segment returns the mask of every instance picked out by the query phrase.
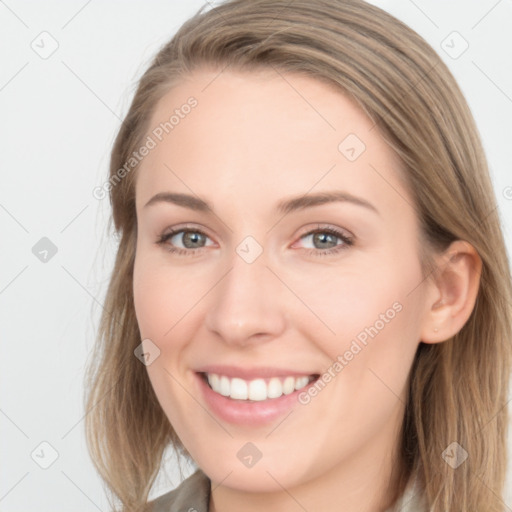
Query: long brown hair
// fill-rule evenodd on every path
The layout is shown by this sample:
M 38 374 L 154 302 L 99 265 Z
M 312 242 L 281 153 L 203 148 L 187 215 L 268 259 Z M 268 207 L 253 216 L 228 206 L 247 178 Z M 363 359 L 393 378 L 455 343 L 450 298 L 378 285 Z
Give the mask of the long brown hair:
M 125 511 L 144 511 L 150 489 L 159 471 L 165 448 L 171 445 L 187 455 L 156 398 L 144 366 L 133 355 L 141 341 L 134 310 L 132 280 L 136 241 L 135 179 L 137 166 L 119 173 L 143 142 L 156 104 L 184 75 L 201 66 L 252 70 L 272 66 L 275 70 L 305 74 L 335 85 L 361 107 L 400 158 L 425 240 L 421 259 L 426 279 L 433 271 L 431 255 L 457 239 L 466 240 L 476 249 L 482 261 L 479 293 L 469 320 L 454 337 L 438 344 L 420 344 L 411 370 L 409 391 L 396 464 L 400 493 L 415 469 L 432 512 L 479 510 L 499 512 L 506 470 L 507 395 L 511 361 L 512 289 L 507 256 L 486 160 L 474 119 L 454 78 L 438 55 L 420 36 L 390 14 L 359 0 L 262 0 L 231 0 L 191 18 L 159 52 L 140 80 L 133 101 L 119 131 L 111 155 L 109 183 L 112 216 L 119 241 L 96 344 L 87 372 L 86 431 L 88 446 L 96 468 Z M 456 469 L 445 462 L 443 452 L 455 441 L 469 454 L 467 460 Z

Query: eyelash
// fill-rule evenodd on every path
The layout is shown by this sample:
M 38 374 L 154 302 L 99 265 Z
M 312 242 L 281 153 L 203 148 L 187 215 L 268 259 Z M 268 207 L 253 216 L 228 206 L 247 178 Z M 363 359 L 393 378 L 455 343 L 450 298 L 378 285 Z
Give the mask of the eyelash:
M 330 249 L 306 249 L 306 253 L 309 255 L 322 256 L 327 256 L 336 254 L 346 249 L 354 244 L 354 240 L 335 228 L 318 228 L 318 229 L 310 231 L 301 236 L 300 239 L 318 233 L 326 233 L 334 236 L 342 240 L 343 244 L 339 244 Z M 199 229 L 185 228 L 178 228 L 159 236 L 156 242 L 157 245 L 163 245 L 176 234 L 189 232 L 198 233 L 208 238 L 208 235 Z M 194 255 L 204 247 L 192 249 L 185 249 L 169 246 L 165 250 L 180 255 Z

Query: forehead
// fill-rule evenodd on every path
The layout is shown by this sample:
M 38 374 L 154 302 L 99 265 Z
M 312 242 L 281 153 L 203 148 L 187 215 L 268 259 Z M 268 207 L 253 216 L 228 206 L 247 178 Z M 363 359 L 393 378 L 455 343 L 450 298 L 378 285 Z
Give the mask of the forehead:
M 203 69 L 195 71 L 174 87 L 160 100 L 153 113 L 147 134 L 156 145 L 143 160 L 138 171 L 136 196 L 138 208 L 152 195 L 165 190 L 174 190 L 212 198 L 213 203 L 230 197 L 246 204 L 267 202 L 289 194 L 304 194 L 313 189 L 343 188 L 381 202 L 396 202 L 400 186 L 398 172 L 400 162 L 372 122 L 357 105 L 338 88 L 305 75 L 268 70 L 260 71 L 224 71 Z

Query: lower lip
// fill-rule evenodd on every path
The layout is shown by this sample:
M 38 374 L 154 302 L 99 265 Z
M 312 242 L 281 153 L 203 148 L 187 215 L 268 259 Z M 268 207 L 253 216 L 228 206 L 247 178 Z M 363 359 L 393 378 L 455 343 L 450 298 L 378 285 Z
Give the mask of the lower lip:
M 209 408 L 217 417 L 226 422 L 239 425 L 248 425 L 253 426 L 264 425 L 276 420 L 291 410 L 298 402 L 298 394 L 305 391 L 314 381 L 306 386 L 287 395 L 283 395 L 279 398 L 269 399 L 261 401 L 253 401 L 237 400 L 229 398 L 214 392 L 201 376 L 195 373 L 204 398 Z

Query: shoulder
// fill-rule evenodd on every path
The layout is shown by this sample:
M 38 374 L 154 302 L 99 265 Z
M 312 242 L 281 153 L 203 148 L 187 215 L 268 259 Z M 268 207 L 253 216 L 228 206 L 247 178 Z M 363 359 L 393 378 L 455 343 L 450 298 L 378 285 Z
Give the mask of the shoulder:
M 148 509 L 152 512 L 208 512 L 210 489 L 210 480 L 202 470 L 199 469 L 187 478 L 175 489 L 153 500 L 148 503 Z

